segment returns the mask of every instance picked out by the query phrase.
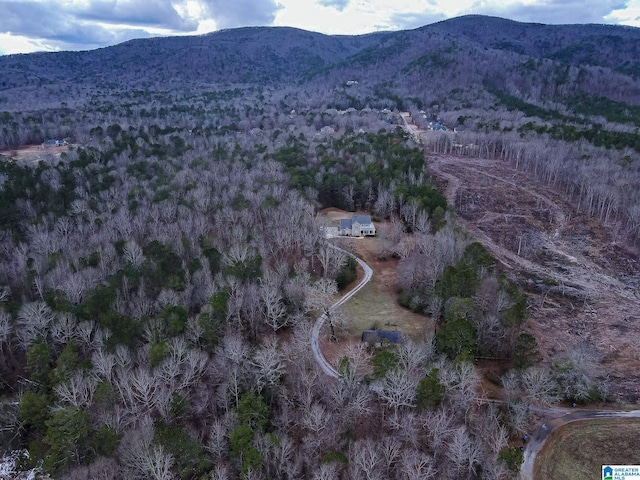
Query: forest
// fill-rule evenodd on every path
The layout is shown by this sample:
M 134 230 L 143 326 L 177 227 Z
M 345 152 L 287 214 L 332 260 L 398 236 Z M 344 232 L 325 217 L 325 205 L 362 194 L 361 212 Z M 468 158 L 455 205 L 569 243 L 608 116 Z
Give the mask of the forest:
M 410 31 L 358 37 L 327 37 L 289 29 L 243 29 L 200 37 L 135 41 L 94 52 L 67 52 L 0 57 L 0 451 L 14 455 L 17 472 L 68 479 L 508 479 L 517 477 L 523 457 L 516 443 L 528 429 L 532 407 L 566 400 L 581 404 L 619 400 L 614 387 L 593 373 L 594 358 L 582 348 L 570 349 L 545 362 L 529 329 L 528 298 L 522 283 L 459 225 L 456 212 L 429 173 L 430 154 L 500 159 L 566 196 L 579 209 L 615 230 L 618 241 L 633 249 L 640 236 L 638 82 L 633 53 L 640 43 L 639 31 L 619 30 L 615 59 L 592 47 L 590 59 L 568 44 L 575 32 L 515 24 L 504 30 L 520 43 L 481 34 L 501 19 L 475 18 L 475 34 L 461 34 L 470 19 L 463 18 Z M 329 207 L 371 213 L 386 247 L 379 257 L 398 260 L 397 302 L 434 326 L 432 333 L 377 347 L 354 343 L 339 354 L 337 381 L 324 375 L 309 349 L 312 324 L 354 280 L 354 262 L 329 246 L 320 210 Z M 408 111 L 421 127 L 436 119 L 449 127 L 420 146 L 404 131 L 397 111 Z M 507 366 L 502 376 L 488 379 L 475 367 L 479 359 L 497 360 Z M 504 391 L 504 402 L 490 402 L 482 386 L 490 381 Z M 155 70 L 150 63 L 149 42 L 167 57 Z M 25 161 L 19 154 L 27 145 L 36 146 L 37 159 Z M 46 149 L 47 139 L 64 139 L 69 147 Z M 585 44 L 605 33 L 581 30 Z M 536 42 L 542 36 L 556 46 L 543 48 Z M 112 73 L 104 73 L 105 58 L 113 65 Z

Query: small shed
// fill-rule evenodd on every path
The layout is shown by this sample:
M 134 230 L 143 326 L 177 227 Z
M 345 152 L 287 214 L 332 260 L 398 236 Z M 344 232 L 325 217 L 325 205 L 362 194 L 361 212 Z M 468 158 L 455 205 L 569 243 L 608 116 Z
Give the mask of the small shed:
M 362 333 L 362 337 L 361 342 L 369 344 L 380 345 L 386 342 L 394 344 L 399 344 L 403 342 L 403 337 L 401 331 L 379 330 L 366 330 Z

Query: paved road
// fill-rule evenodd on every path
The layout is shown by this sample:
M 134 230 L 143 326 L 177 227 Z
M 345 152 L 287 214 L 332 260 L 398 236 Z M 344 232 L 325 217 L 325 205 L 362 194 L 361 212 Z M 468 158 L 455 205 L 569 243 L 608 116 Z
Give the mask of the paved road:
M 328 362 L 320 350 L 319 341 L 319 334 L 322 327 L 327 318 L 326 313 L 317 318 L 312 331 L 311 342 L 312 351 L 315 359 L 324 373 L 329 376 L 334 378 L 338 378 L 339 374 L 335 368 Z M 364 270 L 364 277 L 358 285 L 338 300 L 335 304 L 330 307 L 329 314 L 338 307 L 346 302 L 369 282 L 373 274 L 372 269 L 362 260 L 349 252 L 345 250 L 330 244 L 331 248 L 338 250 L 354 258 Z
M 526 447 L 524 454 L 524 461 L 521 468 L 520 475 L 520 480 L 534 480 L 533 472 L 536 455 L 540 452 L 548 438 L 554 429 L 572 422 L 608 418 L 640 418 L 640 410 L 626 411 L 602 410 L 595 410 L 555 407 L 542 408 L 540 407 L 531 407 L 531 411 L 548 417 L 548 420 L 538 426 L 531 435 Z

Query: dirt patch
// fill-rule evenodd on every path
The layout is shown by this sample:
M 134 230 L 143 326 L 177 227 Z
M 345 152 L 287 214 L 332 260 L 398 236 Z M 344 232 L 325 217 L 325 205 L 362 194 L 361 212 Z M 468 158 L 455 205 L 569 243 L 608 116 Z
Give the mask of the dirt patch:
M 335 208 L 331 207 L 322 210 L 321 215 L 331 222 L 336 223 L 336 227 L 339 220 L 351 218 L 353 215 L 362 214 L 366 214 L 366 212 L 349 212 Z
M 427 159 L 429 169 L 450 204 L 458 214 L 461 225 L 499 261 L 505 273 L 516 279 L 528 296 L 531 321 L 527 327 L 537 340 L 542 354 L 547 361 L 581 343 L 585 343 L 600 360 L 597 374 L 610 380 L 620 400 L 634 402 L 640 401 L 640 390 L 637 383 L 640 366 L 640 292 L 640 251 L 620 245 L 616 225 L 605 225 L 579 211 L 564 193 L 538 181 L 530 174 L 517 170 L 504 161 L 430 154 Z M 413 125 L 411 117 L 406 117 L 410 130 L 420 136 L 429 134 Z
M 534 473 L 534 479 L 554 479 L 579 480 L 591 478 L 601 478 L 602 465 L 640 465 L 640 419 L 598 419 L 571 423 L 556 429 L 536 458 Z
M 44 147 L 41 145 L 26 145 L 15 149 L 0 151 L 0 155 L 14 162 L 29 165 L 35 165 L 41 161 L 48 162 L 55 162 L 59 160 L 62 153 L 68 151 L 71 145 L 57 146 L 50 146 Z
M 505 392 L 501 385 L 501 378 L 508 369 L 510 365 L 504 361 L 479 359 L 475 361 L 476 370 L 480 375 L 480 381 L 479 390 L 482 394 L 482 396 L 488 399 L 501 401 L 505 400 Z

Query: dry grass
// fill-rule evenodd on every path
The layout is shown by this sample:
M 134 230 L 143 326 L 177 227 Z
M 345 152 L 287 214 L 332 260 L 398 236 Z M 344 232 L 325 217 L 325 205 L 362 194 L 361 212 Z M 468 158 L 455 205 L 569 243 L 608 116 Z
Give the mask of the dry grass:
M 410 338 L 418 339 L 433 330 L 433 321 L 423 315 L 414 313 L 401 306 L 397 303 L 396 282 L 398 263 L 394 258 L 384 261 L 378 260 L 381 238 L 349 238 L 343 237 L 338 239 L 338 245 L 353 252 L 361 258 L 372 268 L 374 273 L 371 281 L 350 300 L 344 305 L 352 318 L 352 322 L 348 329 L 349 338 L 353 341 L 359 341 L 363 330 L 372 328 L 398 330 Z M 333 208 L 322 210 L 322 214 L 330 221 L 336 223 L 342 218 L 350 218 L 353 213 Z M 382 222 L 377 222 L 376 227 L 380 228 Z M 362 277 L 359 275 L 357 282 Z
M 395 287 L 397 274 L 398 261 L 393 259 L 382 261 L 377 258 L 380 250 L 380 237 L 354 238 L 340 237 L 334 241 L 341 247 L 353 252 L 365 261 L 372 269 L 374 273 L 371 281 L 343 306 L 351 316 L 351 322 L 344 332 L 340 332 L 339 342 L 328 342 L 328 326 L 324 326 L 320 338 L 321 349 L 328 361 L 335 365 L 349 344 L 359 344 L 363 330 L 375 327 L 382 329 L 399 330 L 406 336 L 418 341 L 426 334 L 433 331 L 433 322 L 430 318 L 412 312 L 397 304 Z M 342 218 L 350 218 L 352 213 L 333 208 L 322 210 L 322 215 L 330 222 L 336 223 Z M 362 279 L 362 271 L 358 267 L 358 278 L 353 285 L 357 284 Z M 376 226 L 381 226 L 377 221 Z
M 602 465 L 627 465 L 631 464 L 640 465 L 640 419 L 599 419 L 571 423 L 557 429 L 547 441 L 543 449 L 537 456 L 534 471 L 534 478 L 542 480 L 550 479 L 579 480 L 601 478 L 601 471 Z
M 4 151 L 0 151 L 0 154 L 13 162 L 30 165 L 36 165 L 39 161 L 49 162 L 58 161 L 62 153 L 68 151 L 70 146 L 66 146 L 42 148 L 42 145 L 26 145 L 18 148 Z
M 372 281 L 356 294 L 345 306 L 353 320 L 348 330 L 350 335 L 359 337 L 364 329 L 374 329 L 399 330 L 405 335 L 416 339 L 420 338 L 432 328 L 432 323 L 427 317 L 413 313 L 397 304 L 395 300 L 395 293 L 379 282 L 374 274 Z

